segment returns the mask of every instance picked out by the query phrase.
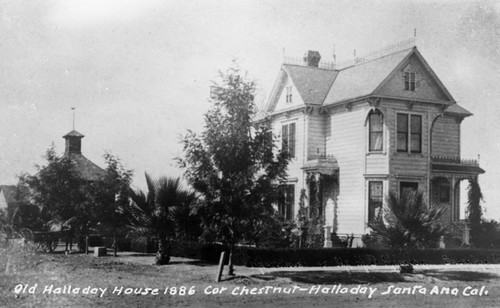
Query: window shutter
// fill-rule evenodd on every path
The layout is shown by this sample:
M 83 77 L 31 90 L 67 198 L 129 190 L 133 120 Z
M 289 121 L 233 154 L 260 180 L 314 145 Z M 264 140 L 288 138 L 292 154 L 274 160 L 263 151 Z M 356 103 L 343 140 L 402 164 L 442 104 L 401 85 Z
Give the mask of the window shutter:
M 289 129 L 289 152 L 291 157 L 295 157 L 295 123 L 291 123 Z
M 288 127 L 287 125 L 283 125 L 282 128 L 282 132 L 281 136 L 282 140 L 282 151 L 288 151 Z

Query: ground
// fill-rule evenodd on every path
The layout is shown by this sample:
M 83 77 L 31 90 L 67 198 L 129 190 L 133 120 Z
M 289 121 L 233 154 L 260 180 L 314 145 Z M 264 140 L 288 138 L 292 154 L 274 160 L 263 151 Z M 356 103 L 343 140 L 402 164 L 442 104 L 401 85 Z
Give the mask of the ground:
M 397 266 L 295 268 L 258 268 L 236 267 L 236 277 L 223 276 L 222 282 L 216 283 L 217 266 L 201 263 L 195 260 L 172 258 L 171 264 L 164 266 L 153 266 L 154 255 L 120 253 L 118 257 L 107 256 L 98 258 L 91 255 L 58 253 L 50 254 L 13 252 L 2 250 L 0 254 L 0 307 L 162 307 L 179 306 L 210 307 L 242 305 L 252 307 L 308 307 L 312 306 L 359 307 L 421 307 L 425 306 L 448 307 L 497 307 L 500 300 L 500 265 L 460 265 L 418 266 L 414 274 L 399 274 Z M 131 291 L 146 294 L 124 294 Z

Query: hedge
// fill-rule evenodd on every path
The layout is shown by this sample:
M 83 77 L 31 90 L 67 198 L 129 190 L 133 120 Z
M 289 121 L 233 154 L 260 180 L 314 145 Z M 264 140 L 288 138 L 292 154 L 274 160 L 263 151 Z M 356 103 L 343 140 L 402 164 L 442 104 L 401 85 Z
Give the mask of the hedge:
M 294 249 L 267 249 L 244 247 L 237 247 L 235 252 L 233 261 L 237 265 L 244 265 L 250 267 L 271 267 L 320 266 L 393 265 L 408 263 L 417 264 L 471 264 L 500 263 L 500 250 L 472 249 L 434 249 L 408 250 L 353 248 Z M 172 256 L 184 257 L 201 260 L 205 262 L 215 264 L 219 262 L 220 253 L 225 250 L 224 246 L 217 244 L 185 243 L 174 243 L 171 250 Z

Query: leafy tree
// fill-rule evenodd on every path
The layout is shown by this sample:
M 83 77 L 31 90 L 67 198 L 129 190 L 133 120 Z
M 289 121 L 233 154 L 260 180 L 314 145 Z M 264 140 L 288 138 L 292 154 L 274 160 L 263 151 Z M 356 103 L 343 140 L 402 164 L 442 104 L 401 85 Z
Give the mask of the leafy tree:
M 58 156 L 55 151 L 54 146 L 47 150 L 45 157 L 48 164 L 41 166 L 37 165 L 36 168 L 38 170 L 37 174 L 32 176 L 27 174 L 21 176 L 20 181 L 29 187 L 32 202 L 40 208 L 40 213 L 42 220 L 46 222 L 53 219 L 64 221 L 76 216 L 80 209 L 84 207 L 83 203 L 86 201 L 85 194 L 83 187 L 85 183 L 79 176 L 73 164 L 69 158 L 65 156 Z
M 114 240 L 113 247 L 115 250 L 115 255 L 118 248 L 116 242 L 117 234 L 122 234 L 125 230 L 124 223 L 125 219 L 119 210 L 129 203 L 129 195 L 131 180 L 132 182 L 133 171 L 124 167 L 119 158 L 109 153 L 105 153 L 104 158 L 107 165 L 103 179 L 93 187 L 93 197 L 94 203 L 100 206 L 99 215 L 96 219 L 100 225 L 100 230 L 101 234 L 112 234 Z
M 475 246 L 479 246 L 481 241 L 481 223 L 482 211 L 481 207 L 480 202 L 482 198 L 482 193 L 478 182 L 476 178 L 469 179 L 468 196 L 468 207 L 470 227 L 471 227 L 470 234 L 470 238 L 471 244 Z
M 89 181 L 82 178 L 78 172 L 72 160 L 66 155 L 58 156 L 53 146 L 47 150 L 45 157 L 47 161 L 45 165 L 36 166 L 38 172 L 34 175 L 23 174 L 20 178 L 21 185 L 26 185 L 29 189 L 31 204 L 24 206 L 18 214 L 17 219 L 25 220 L 29 218 L 29 215 L 33 216 L 34 206 L 38 207 L 40 220 L 45 223 L 52 221 L 66 222 L 73 221 L 73 230 L 79 238 L 81 250 L 83 246 L 83 237 L 89 233 L 89 226 L 109 226 L 114 225 L 115 213 L 115 207 L 128 201 L 128 191 L 133 171 L 124 169 L 118 158 L 110 154 L 104 156 L 107 166 L 102 178 L 98 181 Z M 40 225 L 32 228 L 38 229 Z
M 203 197 L 203 202 L 198 209 L 205 231 L 212 233 L 208 237 L 225 243 L 229 246 L 231 257 L 236 243 L 253 237 L 249 234 L 258 224 L 260 217 L 274 213 L 272 205 L 278 198 L 277 184 L 284 179 L 288 158 L 288 154 L 274 150 L 272 133 L 268 125 L 253 126 L 252 119 L 255 112 L 254 100 L 255 84 L 242 74 L 239 68 L 234 65 L 224 73 L 220 73 L 221 82 L 214 82 L 212 88 L 212 107 L 205 115 L 205 131 L 199 136 L 190 131 L 183 139 L 184 158 L 179 158 L 180 167 L 185 168 L 185 176 L 194 189 Z M 229 273 L 233 274 L 232 258 L 230 258 Z
M 169 254 L 170 242 L 176 238 L 176 228 L 179 224 L 178 219 L 181 213 L 195 201 L 195 197 L 194 193 L 184 189 L 180 183 L 180 178 L 174 179 L 166 177 L 161 177 L 157 180 L 153 180 L 147 173 L 145 175 L 148 188 L 148 192 L 130 190 L 130 195 L 132 202 L 123 208 L 123 212 L 126 217 L 132 236 L 143 241 L 153 238 L 158 242 L 158 250 L 156 258 L 156 265 L 168 264 L 170 258 Z
M 446 209 L 437 205 L 429 206 L 425 203 L 422 192 L 408 193 L 399 196 L 393 192 L 390 192 L 386 199 L 386 205 L 383 209 L 383 213 L 370 222 L 369 226 L 372 230 L 372 235 L 377 238 L 370 240 L 394 248 L 416 248 L 431 247 L 436 245 L 440 237 L 444 235 L 446 231 L 446 227 L 441 224 L 441 219 Z

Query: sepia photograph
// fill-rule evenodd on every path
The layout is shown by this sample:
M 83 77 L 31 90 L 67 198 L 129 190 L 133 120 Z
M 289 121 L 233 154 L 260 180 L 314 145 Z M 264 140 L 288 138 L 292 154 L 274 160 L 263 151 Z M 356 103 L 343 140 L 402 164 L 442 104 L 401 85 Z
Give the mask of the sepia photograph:
M 495 161 L 500 149 L 500 1 L 494 0 L 364 0 L 241 0 L 88 0 L 0 1 L 0 307 L 497 307 L 500 297 L 500 164 Z

